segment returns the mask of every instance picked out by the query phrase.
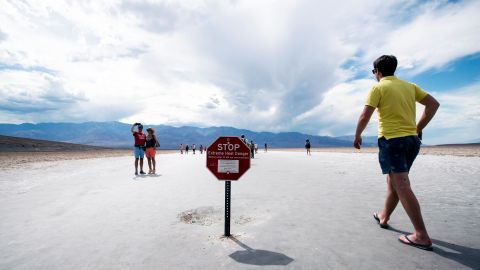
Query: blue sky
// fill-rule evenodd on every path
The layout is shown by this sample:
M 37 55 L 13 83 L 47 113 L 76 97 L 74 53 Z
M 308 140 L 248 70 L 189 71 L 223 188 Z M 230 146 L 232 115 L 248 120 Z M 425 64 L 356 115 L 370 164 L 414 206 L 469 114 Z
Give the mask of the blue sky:
M 399 60 L 398 77 L 417 83 L 442 103 L 437 116 L 425 131 L 425 143 L 456 143 L 480 141 L 480 19 L 480 1 L 330 1 L 287 0 L 243 1 L 168 1 L 52 1 L 0 1 L 0 123 L 109 121 L 144 122 L 155 124 L 209 126 L 223 125 L 260 131 L 296 131 L 319 135 L 339 136 L 353 134 L 357 118 L 362 109 L 367 92 L 375 82 L 371 72 L 373 59 L 383 54 L 395 54 Z M 375 135 L 377 122 L 375 116 L 364 134 Z M 424 109 L 419 105 L 417 115 Z
M 450 63 L 438 69 L 432 69 L 414 76 L 405 76 L 406 79 L 414 81 L 428 90 L 442 92 L 453 92 L 457 89 L 467 86 L 471 84 L 480 82 L 480 53 L 466 56 L 453 61 Z M 404 75 L 400 71 L 399 76 Z

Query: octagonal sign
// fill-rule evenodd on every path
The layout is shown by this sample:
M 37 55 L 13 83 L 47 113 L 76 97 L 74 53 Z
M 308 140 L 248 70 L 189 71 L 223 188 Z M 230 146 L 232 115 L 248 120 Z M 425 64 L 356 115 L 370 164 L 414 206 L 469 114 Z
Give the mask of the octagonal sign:
M 239 137 L 229 136 L 231 137 L 223 136 L 216 139 L 207 149 L 207 156 L 206 163 L 208 169 L 215 175 L 218 180 L 238 180 L 250 167 L 250 149 Z

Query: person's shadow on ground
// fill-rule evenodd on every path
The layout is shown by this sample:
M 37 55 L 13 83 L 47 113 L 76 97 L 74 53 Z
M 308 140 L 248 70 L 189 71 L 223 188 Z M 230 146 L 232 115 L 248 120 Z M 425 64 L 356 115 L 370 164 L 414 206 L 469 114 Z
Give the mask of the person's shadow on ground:
M 480 269 L 480 249 L 477 249 L 459 245 L 435 239 L 432 238 L 432 241 L 435 246 L 433 252 L 443 257 L 457 262 L 465 266 L 469 267 L 473 269 Z M 408 234 L 410 233 L 391 227 L 391 226 L 387 229 L 389 230 L 403 234 Z M 447 251 L 449 250 L 455 251 L 456 252 Z
M 264 250 L 260 250 L 254 249 L 246 245 L 234 237 L 229 238 L 241 247 L 246 250 L 236 251 L 228 256 L 234 260 L 240 263 L 254 265 L 263 265 L 261 266 L 270 265 L 281 265 L 285 266 L 295 260 L 281 253 Z
M 131 179 L 137 181 L 145 180 L 149 178 L 155 178 L 160 177 L 163 175 L 161 174 L 147 174 L 143 175 L 136 175 Z

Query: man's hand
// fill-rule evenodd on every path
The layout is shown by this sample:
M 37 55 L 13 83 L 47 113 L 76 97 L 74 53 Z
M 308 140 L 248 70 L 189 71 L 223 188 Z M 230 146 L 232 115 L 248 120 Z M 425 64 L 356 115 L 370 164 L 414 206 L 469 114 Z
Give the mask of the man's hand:
M 420 140 L 422 140 L 423 132 L 422 130 L 418 130 L 417 128 L 417 135 Z
M 428 95 L 420 101 L 418 102 L 425 106 L 424 112 L 423 113 L 420 118 L 419 122 L 417 124 L 417 133 L 419 138 L 422 139 L 422 132 L 423 130 L 434 116 L 440 105 L 440 103 L 434 98 L 430 95 Z
M 372 115 L 376 108 L 366 105 L 359 118 L 358 121 L 356 129 L 354 142 L 353 144 L 356 149 L 360 149 L 361 148 L 362 140 L 361 135 L 364 130 L 366 127 Z
M 353 145 L 356 149 L 360 149 L 361 148 L 362 140 L 361 136 L 355 136 L 354 143 L 353 141 Z

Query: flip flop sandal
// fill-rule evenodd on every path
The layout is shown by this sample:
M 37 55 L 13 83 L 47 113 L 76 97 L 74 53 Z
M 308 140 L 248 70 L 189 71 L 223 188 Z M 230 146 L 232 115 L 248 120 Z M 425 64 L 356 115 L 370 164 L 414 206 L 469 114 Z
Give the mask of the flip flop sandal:
M 388 229 L 389 227 L 389 225 L 387 224 L 382 224 L 381 225 L 380 220 L 377 213 L 375 212 L 373 215 L 374 219 L 376 220 L 380 227 L 380 228 L 384 229 Z
M 432 245 L 426 245 L 415 243 L 409 239 L 407 235 L 403 235 L 408 242 L 405 242 L 400 239 L 400 238 L 398 239 L 401 243 L 424 250 L 431 251 L 433 251 L 433 249 Z

